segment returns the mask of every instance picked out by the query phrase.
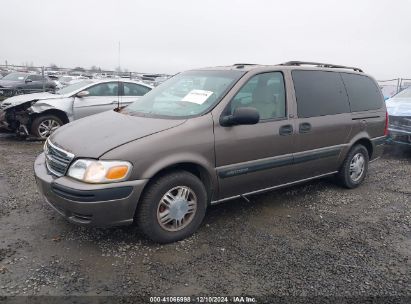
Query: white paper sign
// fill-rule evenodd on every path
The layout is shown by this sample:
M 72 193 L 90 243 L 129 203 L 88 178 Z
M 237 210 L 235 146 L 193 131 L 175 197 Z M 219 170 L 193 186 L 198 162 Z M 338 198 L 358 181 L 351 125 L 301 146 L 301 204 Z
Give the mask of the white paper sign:
M 204 103 L 213 93 L 212 91 L 200 90 L 191 90 L 182 100 L 182 101 L 195 103 L 200 105 Z

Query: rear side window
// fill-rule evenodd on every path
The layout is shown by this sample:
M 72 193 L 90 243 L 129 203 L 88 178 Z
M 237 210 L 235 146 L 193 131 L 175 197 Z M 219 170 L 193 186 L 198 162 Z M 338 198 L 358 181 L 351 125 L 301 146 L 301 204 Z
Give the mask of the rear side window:
M 346 91 L 340 75 L 336 72 L 296 70 L 292 72 L 292 76 L 296 93 L 298 117 L 303 118 L 331 115 L 350 112 L 350 108 Z
M 118 96 L 118 82 L 104 82 L 106 83 L 101 83 L 93 86 L 87 89 L 89 93 L 88 97 L 89 96 Z
M 366 76 L 354 74 L 341 73 L 344 83 L 346 87 L 349 98 L 351 109 L 354 112 L 380 109 L 383 104 L 383 100 L 379 89 L 372 79 Z

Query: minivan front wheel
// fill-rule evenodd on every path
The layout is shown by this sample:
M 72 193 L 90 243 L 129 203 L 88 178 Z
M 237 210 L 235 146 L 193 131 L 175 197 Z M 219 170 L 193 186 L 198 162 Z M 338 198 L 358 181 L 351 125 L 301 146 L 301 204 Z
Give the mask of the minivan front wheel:
M 193 234 L 199 227 L 205 215 L 207 203 L 207 196 L 205 188 L 200 179 L 191 173 L 184 171 L 176 171 L 171 173 L 161 176 L 152 182 L 148 187 L 138 205 L 135 219 L 142 232 L 149 238 L 160 243 L 167 243 L 177 241 L 185 238 Z
M 337 176 L 341 184 L 345 187 L 350 189 L 354 188 L 358 186 L 362 183 L 366 176 L 368 169 L 369 157 L 368 150 L 362 145 L 358 144 L 353 147 L 347 155 L 341 168 Z

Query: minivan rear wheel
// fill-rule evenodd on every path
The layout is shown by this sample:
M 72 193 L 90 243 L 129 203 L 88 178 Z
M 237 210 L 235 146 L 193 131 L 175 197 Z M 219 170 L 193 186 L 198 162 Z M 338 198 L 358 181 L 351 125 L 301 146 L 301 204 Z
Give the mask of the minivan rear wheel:
M 353 147 L 348 153 L 340 170 L 337 177 L 342 186 L 350 189 L 358 187 L 362 183 L 365 178 L 367 174 L 368 169 L 369 157 L 368 150 L 362 145 L 358 144 Z
M 207 204 L 207 194 L 204 186 L 200 179 L 191 173 L 184 171 L 176 171 L 171 173 L 161 176 L 153 181 L 148 187 L 138 205 L 135 218 L 137 224 L 145 235 L 150 239 L 156 242 L 163 243 L 168 243 L 177 241 L 185 238 L 193 234 L 199 227 L 205 215 Z

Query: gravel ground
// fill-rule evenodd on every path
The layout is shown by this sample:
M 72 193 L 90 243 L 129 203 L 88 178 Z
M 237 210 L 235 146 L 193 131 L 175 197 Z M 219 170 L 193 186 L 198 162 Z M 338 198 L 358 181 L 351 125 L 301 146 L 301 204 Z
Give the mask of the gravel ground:
M 325 179 L 286 189 L 252 197 L 251 202 L 235 200 L 209 208 L 204 222 L 197 233 L 188 239 L 174 244 L 160 245 L 144 240 L 135 226 L 106 229 L 94 229 L 79 227 L 66 222 L 44 203 L 36 189 L 32 168 L 35 157 L 42 151 L 42 143 L 18 140 L 6 134 L 0 134 L 0 297 L 18 295 L 81 295 L 138 296 L 148 300 L 148 296 L 198 295 L 219 296 L 249 295 L 256 296 L 282 296 L 311 297 L 316 296 L 361 298 L 365 296 L 386 297 L 384 302 L 393 297 L 411 297 L 410 267 L 411 247 L 411 150 L 387 147 L 383 158 L 370 165 L 369 176 L 361 187 L 353 190 L 345 190 L 335 185 L 331 179 Z

